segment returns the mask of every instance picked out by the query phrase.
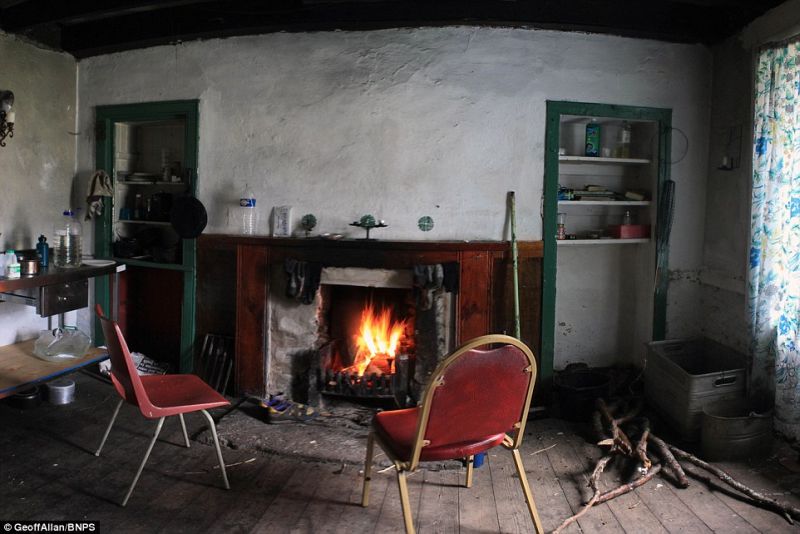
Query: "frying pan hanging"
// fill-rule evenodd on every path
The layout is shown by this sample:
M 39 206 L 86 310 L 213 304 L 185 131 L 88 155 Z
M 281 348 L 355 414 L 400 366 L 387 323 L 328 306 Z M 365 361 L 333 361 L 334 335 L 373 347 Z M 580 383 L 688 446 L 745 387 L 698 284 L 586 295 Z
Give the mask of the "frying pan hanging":
M 208 220 L 207 216 L 207 212 L 201 201 L 191 196 L 185 195 L 174 198 L 170 216 L 170 222 L 172 227 L 181 238 L 189 239 L 193 239 L 199 236 L 205 228 Z

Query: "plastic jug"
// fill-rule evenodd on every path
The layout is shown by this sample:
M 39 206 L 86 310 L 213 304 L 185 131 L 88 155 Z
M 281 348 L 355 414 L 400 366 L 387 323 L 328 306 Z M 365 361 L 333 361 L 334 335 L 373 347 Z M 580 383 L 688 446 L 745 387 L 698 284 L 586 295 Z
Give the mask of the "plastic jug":
M 80 222 L 72 210 L 64 210 L 61 224 L 56 227 L 55 232 L 55 241 L 53 262 L 56 267 L 61 268 L 73 268 L 81 266 L 82 250 L 82 227 Z

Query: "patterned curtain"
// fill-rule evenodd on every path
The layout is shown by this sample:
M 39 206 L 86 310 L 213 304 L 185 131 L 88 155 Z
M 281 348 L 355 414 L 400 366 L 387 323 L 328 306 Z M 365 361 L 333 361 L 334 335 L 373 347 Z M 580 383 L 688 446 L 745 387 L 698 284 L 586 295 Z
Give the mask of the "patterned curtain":
M 753 351 L 752 384 L 755 391 L 775 395 L 775 428 L 789 438 L 800 439 L 800 353 L 798 349 L 800 284 L 800 41 L 762 51 L 758 61 L 754 126 L 753 178 L 749 278 L 749 304 L 753 329 Z

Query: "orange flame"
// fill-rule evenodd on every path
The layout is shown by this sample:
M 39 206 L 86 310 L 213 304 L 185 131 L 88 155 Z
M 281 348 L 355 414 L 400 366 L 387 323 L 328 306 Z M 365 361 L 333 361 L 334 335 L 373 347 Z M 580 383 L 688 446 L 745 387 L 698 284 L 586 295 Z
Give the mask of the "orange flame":
M 356 371 L 359 376 L 363 375 L 372 364 L 373 369 L 381 371 L 383 369 L 389 370 L 402 340 L 407 326 L 407 321 L 393 321 L 390 309 L 384 307 L 379 314 L 375 313 L 371 303 L 362 312 L 358 334 L 354 336 L 356 344 L 356 353 L 353 365 L 345 370 Z

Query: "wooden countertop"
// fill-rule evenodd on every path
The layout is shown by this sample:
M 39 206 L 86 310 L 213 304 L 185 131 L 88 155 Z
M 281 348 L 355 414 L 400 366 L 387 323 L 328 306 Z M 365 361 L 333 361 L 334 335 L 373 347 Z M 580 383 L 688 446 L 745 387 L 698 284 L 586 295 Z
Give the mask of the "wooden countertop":
M 92 348 L 82 357 L 55 362 L 42 360 L 33 354 L 35 339 L 0 347 L 0 398 L 7 397 L 22 389 L 71 373 L 94 363 L 107 359 L 108 355 L 106 349 Z

